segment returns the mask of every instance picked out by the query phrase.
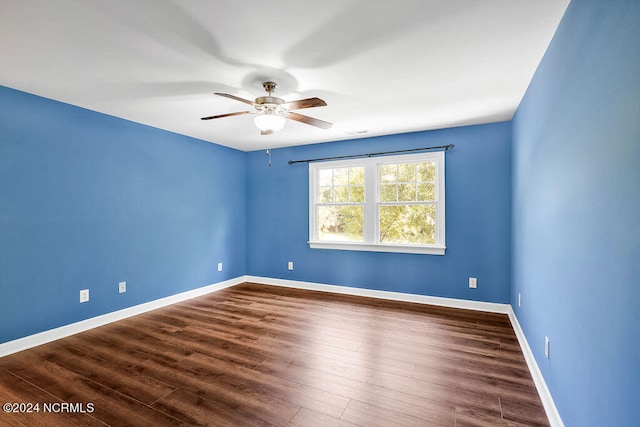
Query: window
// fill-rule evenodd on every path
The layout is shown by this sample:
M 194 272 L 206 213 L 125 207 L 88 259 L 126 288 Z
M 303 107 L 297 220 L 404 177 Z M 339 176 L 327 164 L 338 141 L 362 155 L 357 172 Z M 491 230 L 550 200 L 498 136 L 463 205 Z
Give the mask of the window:
M 440 254 L 445 254 L 445 198 L 444 175 L 444 152 L 429 153 L 316 163 L 310 163 L 310 246 L 314 248 Z

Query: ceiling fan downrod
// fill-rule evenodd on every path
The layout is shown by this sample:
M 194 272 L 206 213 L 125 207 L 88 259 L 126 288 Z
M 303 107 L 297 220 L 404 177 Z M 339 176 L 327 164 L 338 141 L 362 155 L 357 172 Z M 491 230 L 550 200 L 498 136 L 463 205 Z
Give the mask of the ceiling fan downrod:
M 270 97 L 271 97 L 273 92 L 275 91 L 277 87 L 277 83 L 270 81 L 263 82 L 263 84 L 264 90 L 268 92 L 269 96 Z

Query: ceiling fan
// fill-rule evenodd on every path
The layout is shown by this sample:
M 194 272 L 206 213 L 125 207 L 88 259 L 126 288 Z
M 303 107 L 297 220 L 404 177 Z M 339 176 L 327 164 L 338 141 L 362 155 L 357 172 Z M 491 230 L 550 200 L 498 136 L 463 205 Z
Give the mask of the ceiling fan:
M 251 114 L 255 114 L 254 120 L 262 135 L 272 134 L 282 129 L 286 120 L 284 119 L 289 119 L 320 128 L 327 129 L 331 127 L 331 123 L 294 112 L 292 110 L 316 107 L 327 106 L 326 102 L 316 97 L 287 102 L 280 98 L 272 96 L 278 85 L 274 82 L 268 81 L 262 83 L 269 96 L 256 97 L 255 102 L 229 94 L 223 93 L 216 93 L 214 94 L 236 100 L 253 106 L 255 110 L 236 112 L 205 117 L 200 120 L 208 120 L 240 115 Z

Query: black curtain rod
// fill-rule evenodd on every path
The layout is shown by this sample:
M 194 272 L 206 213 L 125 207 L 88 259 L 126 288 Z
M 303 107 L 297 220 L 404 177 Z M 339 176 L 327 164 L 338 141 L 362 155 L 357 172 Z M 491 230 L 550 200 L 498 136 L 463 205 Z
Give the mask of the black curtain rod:
M 421 151 L 440 150 L 444 149 L 446 151 L 455 147 L 453 144 L 448 144 L 450 145 L 442 146 L 426 147 L 420 148 L 390 151 L 366 154 L 351 155 L 320 158 L 301 160 L 289 161 L 288 164 L 291 165 L 297 163 L 305 163 L 321 161 L 336 160 L 370 157 L 381 156 L 395 154 L 415 152 Z

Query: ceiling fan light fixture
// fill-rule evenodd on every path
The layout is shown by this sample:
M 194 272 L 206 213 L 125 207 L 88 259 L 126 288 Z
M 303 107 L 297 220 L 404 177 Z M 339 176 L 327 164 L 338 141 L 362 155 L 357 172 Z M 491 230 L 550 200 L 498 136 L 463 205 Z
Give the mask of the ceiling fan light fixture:
M 285 123 L 285 117 L 272 111 L 268 111 L 258 114 L 254 117 L 254 121 L 259 130 L 264 134 L 269 134 L 274 133 L 282 129 Z

